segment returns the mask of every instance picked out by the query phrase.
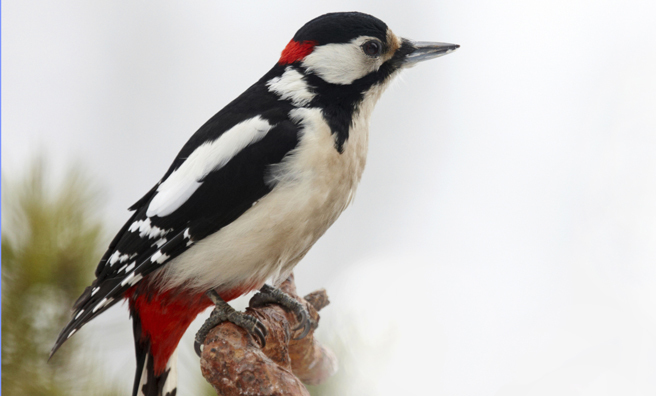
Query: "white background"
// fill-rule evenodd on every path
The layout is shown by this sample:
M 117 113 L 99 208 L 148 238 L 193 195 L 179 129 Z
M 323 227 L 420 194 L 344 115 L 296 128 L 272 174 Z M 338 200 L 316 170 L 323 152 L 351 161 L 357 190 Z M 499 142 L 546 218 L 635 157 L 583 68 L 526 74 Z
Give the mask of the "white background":
M 73 165 L 84 168 L 103 190 L 108 228 L 116 231 L 129 216 L 125 210 L 159 179 L 185 141 L 207 119 L 270 69 L 299 26 L 324 12 L 354 10 L 370 13 L 385 21 L 398 35 L 418 40 L 453 42 L 462 46 L 456 53 L 417 66 L 386 92 L 373 115 L 369 161 L 355 203 L 295 270 L 301 293 L 326 286 L 333 302 L 322 315 L 323 337 L 347 343 L 352 360 L 346 394 L 369 395 L 426 394 L 461 395 L 653 395 L 656 390 L 656 7 L 654 1 L 371 1 L 295 2 L 143 1 L 10 1 L 2 1 L 2 165 L 4 174 L 20 175 L 34 155 L 46 153 L 57 172 Z M 127 391 L 132 383 L 132 344 L 125 306 L 104 315 L 81 332 L 93 340 L 110 378 Z M 191 376 L 199 370 L 188 338 L 181 343 L 182 394 L 192 394 Z

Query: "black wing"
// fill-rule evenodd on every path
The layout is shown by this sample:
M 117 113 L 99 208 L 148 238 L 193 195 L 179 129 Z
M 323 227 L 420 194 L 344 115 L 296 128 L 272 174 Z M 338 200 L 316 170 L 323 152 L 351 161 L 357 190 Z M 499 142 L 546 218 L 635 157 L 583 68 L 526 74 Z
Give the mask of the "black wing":
M 163 179 L 130 209 L 136 211 L 113 240 L 98 266 L 96 272 L 97 279 L 86 289 L 75 304 L 73 318 L 60 334 L 52 350 L 51 355 L 83 325 L 122 299 L 124 293 L 146 276 L 185 251 L 196 242 L 219 230 L 239 217 L 258 200 L 270 192 L 273 186 L 265 181 L 270 166 L 280 162 L 298 143 L 298 126 L 287 118 L 289 105 L 273 97 L 268 111 L 258 112 L 252 108 L 247 111 L 241 111 L 239 101 L 233 102 L 207 122 L 190 140 L 181 151 Z M 200 186 L 171 213 L 163 216 L 147 216 L 148 207 L 158 192 L 157 188 L 163 183 L 204 143 L 214 141 L 241 121 L 253 116 L 264 118 L 273 126 L 262 139 L 243 148 L 218 169 L 214 169 L 199 180 Z M 239 99 L 247 99 L 254 86 Z

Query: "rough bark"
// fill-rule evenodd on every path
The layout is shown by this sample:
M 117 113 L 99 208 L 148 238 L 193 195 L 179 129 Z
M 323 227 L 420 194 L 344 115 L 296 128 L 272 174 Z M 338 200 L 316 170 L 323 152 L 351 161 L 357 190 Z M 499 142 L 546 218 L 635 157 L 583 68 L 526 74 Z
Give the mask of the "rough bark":
M 241 328 L 229 322 L 223 323 L 213 329 L 206 338 L 201 358 L 201 369 L 204 377 L 221 396 L 253 395 L 272 396 L 310 396 L 304 384 L 318 385 L 337 371 L 337 361 L 335 355 L 328 349 L 319 344 L 314 338 L 315 326 L 302 340 L 293 340 L 294 336 L 298 336 L 303 330 L 292 331 L 298 324 L 294 314 L 288 312 L 278 305 L 273 304 L 254 309 L 246 308 L 248 313 L 258 318 L 268 329 L 265 348 L 260 348 L 256 341 Z M 284 291 L 305 305 L 314 323 L 318 323 L 319 319 L 318 311 L 329 303 L 325 290 L 318 290 L 302 298 L 297 295 L 293 275 L 279 287 Z

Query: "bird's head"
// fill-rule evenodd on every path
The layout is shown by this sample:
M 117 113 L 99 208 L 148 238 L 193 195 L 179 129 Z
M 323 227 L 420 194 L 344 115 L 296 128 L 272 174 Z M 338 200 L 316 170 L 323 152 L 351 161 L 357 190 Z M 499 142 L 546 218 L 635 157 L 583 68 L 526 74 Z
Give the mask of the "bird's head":
M 270 91 L 274 92 L 280 100 L 288 100 L 296 107 L 312 107 L 321 109 L 324 117 L 337 137 L 336 146 L 341 153 L 343 144 L 349 136 L 349 130 L 359 118 L 366 124 L 375 103 L 394 76 L 401 70 L 413 66 L 419 62 L 445 55 L 457 49 L 459 45 L 433 42 L 418 42 L 398 37 L 380 20 L 372 16 L 357 12 L 343 12 L 322 15 L 306 23 L 286 46 L 276 66 L 262 79 Z
M 304 74 L 316 76 L 328 84 L 343 85 L 356 84 L 364 79 L 369 85 L 384 82 L 397 71 L 414 65 L 419 62 L 448 54 L 460 46 L 453 44 L 430 42 L 417 42 L 398 37 L 380 20 L 372 16 L 357 12 L 328 13 L 309 21 L 299 30 L 285 48 L 278 63 L 280 65 L 294 65 L 303 69 Z

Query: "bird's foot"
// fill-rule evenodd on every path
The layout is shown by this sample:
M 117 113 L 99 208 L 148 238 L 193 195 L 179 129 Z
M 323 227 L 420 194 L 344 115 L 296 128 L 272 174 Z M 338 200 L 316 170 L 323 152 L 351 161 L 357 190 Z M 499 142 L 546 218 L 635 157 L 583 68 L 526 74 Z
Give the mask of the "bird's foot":
M 210 316 L 197 332 L 195 337 L 194 348 L 199 358 L 201 354 L 201 347 L 211 329 L 224 322 L 230 322 L 246 330 L 250 335 L 258 340 L 263 349 L 266 344 L 266 337 L 268 332 L 265 325 L 253 316 L 237 311 L 227 303 L 221 299 L 216 291 L 212 290 L 207 293 L 208 297 L 215 303 L 215 307 Z
M 279 289 L 265 284 L 259 291 L 259 292 L 250 299 L 249 306 L 253 308 L 261 307 L 268 304 L 278 304 L 290 312 L 294 313 L 299 324 L 291 330 L 296 331 L 303 329 L 302 333 L 298 336 L 294 338 L 296 340 L 304 338 L 309 332 L 311 328 L 316 328 L 317 324 L 311 317 L 305 307 L 299 302 L 286 293 Z

